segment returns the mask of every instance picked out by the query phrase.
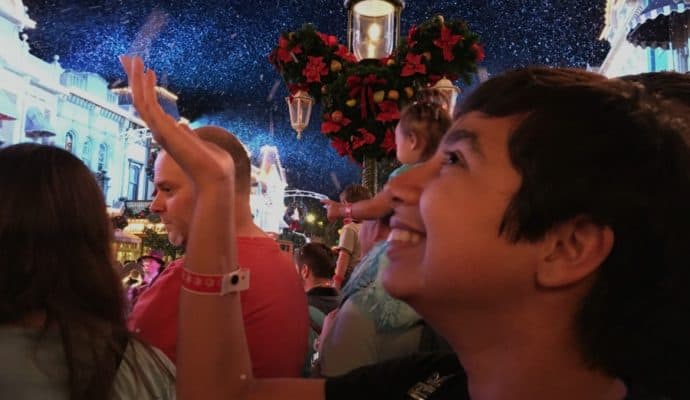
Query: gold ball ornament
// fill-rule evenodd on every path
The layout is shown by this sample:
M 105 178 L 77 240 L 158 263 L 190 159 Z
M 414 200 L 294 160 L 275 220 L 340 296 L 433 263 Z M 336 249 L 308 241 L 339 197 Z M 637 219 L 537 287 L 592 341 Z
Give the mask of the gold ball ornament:
M 330 69 L 332 72 L 336 72 L 336 73 L 342 70 L 342 65 L 339 61 L 335 60 L 332 60 L 330 64 Z

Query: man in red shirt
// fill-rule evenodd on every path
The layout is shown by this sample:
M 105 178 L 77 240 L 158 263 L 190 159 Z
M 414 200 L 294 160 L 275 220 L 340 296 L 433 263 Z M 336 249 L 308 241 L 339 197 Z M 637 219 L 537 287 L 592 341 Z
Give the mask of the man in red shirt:
M 250 186 L 250 163 L 246 151 L 239 140 L 230 133 L 219 127 L 202 127 L 194 131 L 199 137 L 220 147 L 233 157 L 235 166 L 236 194 L 235 214 L 238 257 L 238 263 L 244 268 L 251 270 L 251 288 L 241 293 L 242 308 L 254 376 L 261 377 L 294 377 L 300 375 L 305 362 L 309 329 L 306 297 L 289 256 L 280 250 L 278 244 L 253 223 L 249 202 Z M 128 327 L 143 340 L 160 349 L 175 363 L 176 358 L 179 294 L 182 282 L 183 257 L 170 264 L 147 290 L 141 294 L 130 316 Z M 170 156 L 162 151 L 158 156 L 154 169 L 156 193 L 150 209 L 159 214 L 167 230 L 170 242 L 176 245 L 184 245 L 188 236 L 195 198 L 192 182 Z

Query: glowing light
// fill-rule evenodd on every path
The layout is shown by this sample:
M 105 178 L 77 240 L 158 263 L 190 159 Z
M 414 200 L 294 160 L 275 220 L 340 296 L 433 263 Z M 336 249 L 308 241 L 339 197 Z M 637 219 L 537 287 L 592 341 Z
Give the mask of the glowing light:
M 255 223 L 267 232 L 278 233 L 286 226 L 283 217 L 286 208 L 284 204 L 285 190 L 287 185 L 285 175 L 276 146 L 265 145 L 260 148 L 261 158 L 260 167 L 252 167 L 252 180 L 255 184 L 252 189 L 250 200 Z
M 377 17 L 386 16 L 394 12 L 393 6 L 389 3 L 384 1 L 378 0 L 367 0 L 357 3 L 354 7 L 354 12 L 358 14 L 370 17 Z
M 314 214 L 310 213 L 308 213 L 305 218 L 305 221 L 308 223 L 312 224 L 316 221 L 316 217 Z
M 371 43 L 367 45 L 367 57 L 370 58 L 376 58 L 376 46 L 373 44 Z
M 370 40 L 376 42 L 380 40 L 382 31 L 381 32 L 381 27 L 379 24 L 373 23 L 369 26 L 368 31 L 368 36 Z

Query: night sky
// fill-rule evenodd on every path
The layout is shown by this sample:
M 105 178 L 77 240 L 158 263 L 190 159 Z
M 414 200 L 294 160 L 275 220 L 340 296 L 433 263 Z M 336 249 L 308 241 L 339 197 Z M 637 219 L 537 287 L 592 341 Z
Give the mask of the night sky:
M 346 31 L 346 13 L 341 0 L 212 0 L 160 1 L 142 0 L 92 1 L 62 0 L 56 1 L 24 0 L 30 15 L 37 23 L 37 29 L 28 32 L 33 53 L 48 61 L 57 53 L 64 68 L 96 72 L 115 84 L 125 78 L 116 58 L 120 54 L 145 51 L 147 61 L 163 79 L 163 84 L 180 97 L 178 105 L 182 114 L 196 123 L 221 125 L 235 133 L 257 154 L 261 145 L 273 144 L 279 147 L 290 186 L 335 196 L 341 186 L 359 180 L 359 168 L 351 162 L 337 156 L 319 130 L 318 107 L 314 110 L 309 128 L 298 142 L 290 127 L 285 100 L 287 89 L 266 58 L 282 31 L 297 29 L 304 23 L 311 22 L 321 31 L 336 35 L 344 44 Z M 510 68 L 533 64 L 581 67 L 600 64 L 608 49 L 608 43 L 596 40 L 603 27 L 605 0 L 474 0 L 452 1 L 408 0 L 402 15 L 402 31 L 406 33 L 410 26 L 437 14 L 450 18 L 463 18 L 480 36 L 487 52 L 484 65 L 492 75 Z M 141 30 L 148 20 L 155 29 Z

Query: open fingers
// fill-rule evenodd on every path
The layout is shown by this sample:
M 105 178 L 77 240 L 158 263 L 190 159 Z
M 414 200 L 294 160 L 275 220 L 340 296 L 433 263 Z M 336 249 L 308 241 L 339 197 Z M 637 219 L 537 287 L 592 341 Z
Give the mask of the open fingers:
M 164 112 L 158 101 L 156 90 L 156 76 L 153 70 L 145 70 L 143 62 L 140 57 L 124 57 L 123 63 L 129 79 L 130 88 L 132 95 L 133 103 L 139 114 L 153 134 L 155 140 L 162 145 L 165 140 L 161 133 L 169 132 L 169 129 L 176 129 L 176 124 L 174 120 Z

